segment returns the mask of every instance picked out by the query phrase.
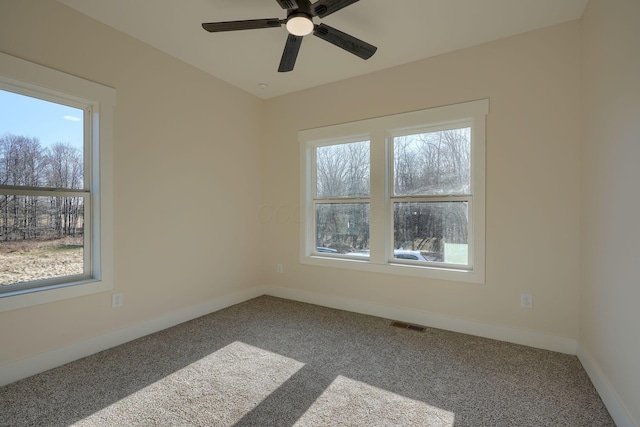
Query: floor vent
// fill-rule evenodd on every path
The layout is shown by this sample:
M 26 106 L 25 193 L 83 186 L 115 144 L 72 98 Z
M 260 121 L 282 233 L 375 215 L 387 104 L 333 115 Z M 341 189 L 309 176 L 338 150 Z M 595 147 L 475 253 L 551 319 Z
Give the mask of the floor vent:
M 426 327 L 417 325 L 410 324 L 402 322 L 396 321 L 391 322 L 391 326 L 404 329 L 407 329 L 419 332 L 424 332 L 426 329 Z

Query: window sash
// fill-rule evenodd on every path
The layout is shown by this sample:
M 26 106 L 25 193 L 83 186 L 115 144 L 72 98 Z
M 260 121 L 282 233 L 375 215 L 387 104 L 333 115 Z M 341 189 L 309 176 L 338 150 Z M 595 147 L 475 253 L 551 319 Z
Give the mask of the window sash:
M 395 168 L 395 138 L 410 136 L 427 133 L 431 133 L 468 128 L 470 129 L 470 154 L 469 187 L 470 191 L 469 196 L 472 195 L 474 187 L 474 163 L 473 159 L 474 151 L 474 121 L 462 120 L 438 125 L 426 125 L 401 129 L 394 129 L 389 134 L 388 153 L 387 157 L 389 162 L 387 178 L 388 192 L 389 197 L 393 198 L 398 197 L 435 197 L 455 195 L 458 196 L 465 196 L 465 194 L 455 193 L 446 193 L 435 195 L 424 194 L 408 195 L 396 195 L 395 190 L 395 177 L 396 173 Z
M 0 89 L 9 92 L 78 109 L 83 110 L 83 191 L 90 191 L 93 187 L 92 162 L 93 164 L 93 144 L 92 137 L 94 132 L 93 125 L 93 107 L 85 102 L 67 95 L 60 94 L 48 89 L 31 86 L 15 84 L 3 79 L 0 74 Z M 7 186 L 0 185 L 0 189 L 7 189 L 16 187 L 21 188 L 48 188 L 46 187 Z M 75 191 L 76 189 L 65 188 L 65 190 Z
M 464 196 L 457 195 L 453 196 L 431 196 L 409 197 L 406 196 L 389 198 L 387 212 L 388 217 L 392 225 L 387 227 L 387 240 L 389 243 L 386 248 L 386 258 L 388 263 L 403 264 L 409 264 L 427 266 L 438 268 L 458 270 L 473 270 L 474 264 L 474 237 L 473 228 L 474 224 L 473 207 L 473 197 L 469 196 Z M 468 219 L 467 224 L 467 232 L 468 260 L 467 264 L 458 264 L 442 262 L 428 261 L 419 261 L 405 260 L 394 258 L 394 234 L 395 230 L 394 217 L 394 208 L 396 203 L 421 203 L 419 202 L 427 203 L 466 202 Z
M 84 219 L 83 240 L 83 273 L 79 274 L 63 276 L 4 285 L 0 285 L 0 295 L 13 293 L 17 291 L 21 291 L 38 288 L 48 288 L 55 285 L 62 285 L 71 282 L 77 282 L 89 279 L 93 277 L 92 239 L 92 231 L 91 220 L 92 216 L 91 197 L 90 193 L 82 190 L 74 192 L 64 191 L 39 191 L 33 190 L 20 192 L 15 190 L 10 190 L 0 189 L 0 195 L 32 196 L 49 197 L 81 197 L 83 200 L 83 215 Z
M 92 165 L 94 161 L 93 152 L 93 110 L 92 105 L 67 95 L 57 93 L 51 90 L 39 87 L 16 84 L 0 78 L 0 90 L 6 91 L 33 98 L 83 110 L 83 151 L 82 155 L 83 167 L 83 189 L 41 187 L 6 185 L 0 185 L 0 195 L 55 197 L 81 197 L 83 201 L 83 216 L 84 220 L 83 241 L 83 274 L 78 274 L 4 285 L 0 285 L 0 297 L 35 289 L 50 289 L 71 284 L 79 284 L 95 277 L 94 267 L 95 263 L 93 249 L 94 245 L 93 238 L 94 221 L 92 205 L 93 201 L 93 170 Z
M 312 214 L 310 220 L 312 232 L 312 237 L 309 242 L 311 246 L 310 251 L 313 255 L 340 258 L 349 258 L 356 259 L 356 258 L 347 254 L 331 253 L 317 251 L 317 207 L 324 205 L 367 205 L 369 208 L 369 218 L 370 214 L 371 204 L 369 198 L 352 198 L 350 199 L 320 199 L 312 201 L 311 210 Z M 358 260 L 368 260 L 370 257 L 357 257 Z M 369 234 L 371 231 L 369 223 Z
M 312 171 L 311 184 L 313 193 L 312 200 L 320 200 L 327 201 L 331 200 L 335 201 L 356 200 L 354 199 L 365 200 L 369 200 L 371 193 L 371 140 L 370 135 L 355 135 L 357 136 L 346 137 L 324 141 L 320 141 L 316 142 L 310 146 L 311 154 L 311 173 Z M 318 148 L 354 143 L 358 142 L 368 142 L 370 155 L 368 164 L 369 168 L 369 179 L 370 185 L 369 192 L 369 196 L 318 196 L 318 184 L 317 179 L 318 169 L 317 152 Z

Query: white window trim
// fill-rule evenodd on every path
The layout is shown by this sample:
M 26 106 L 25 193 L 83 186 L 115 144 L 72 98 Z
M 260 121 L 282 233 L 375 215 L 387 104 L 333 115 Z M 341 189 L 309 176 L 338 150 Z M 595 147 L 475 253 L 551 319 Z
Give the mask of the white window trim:
M 300 144 L 300 199 L 304 216 L 300 223 L 300 263 L 308 265 L 445 280 L 483 284 L 485 280 L 485 176 L 486 116 L 489 112 L 489 99 L 483 99 L 464 103 L 307 130 L 298 132 Z M 470 224 L 472 267 L 468 269 L 445 268 L 397 262 L 391 256 L 392 241 L 390 235 L 392 217 L 388 213 L 393 202 L 387 176 L 389 172 L 389 149 L 391 136 L 414 129 L 420 129 L 454 125 L 461 123 L 472 123 L 471 173 L 472 202 L 469 207 L 472 220 Z M 344 257 L 320 254 L 315 251 L 313 211 L 314 179 L 313 151 L 315 147 L 335 141 L 363 139 L 371 140 L 370 215 L 370 240 L 371 258 L 367 260 L 358 260 Z M 386 213 L 378 216 L 377 211 Z
M 90 120 L 92 136 L 92 146 L 90 151 L 92 158 L 91 180 L 92 202 L 90 207 L 92 216 L 91 243 L 92 261 L 92 277 L 78 281 L 0 294 L 0 312 L 112 290 L 113 284 L 113 138 L 114 109 L 116 100 L 116 91 L 111 88 L 5 54 L 0 52 L 0 80 L 5 87 L 17 87 L 23 92 L 43 93 L 55 97 L 74 100 L 82 104 L 90 105 L 91 115 Z

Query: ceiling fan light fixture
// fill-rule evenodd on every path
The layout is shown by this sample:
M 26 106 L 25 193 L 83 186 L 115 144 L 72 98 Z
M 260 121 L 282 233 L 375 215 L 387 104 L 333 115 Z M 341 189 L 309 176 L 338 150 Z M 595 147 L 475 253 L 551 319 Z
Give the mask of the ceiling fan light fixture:
M 314 25 L 310 17 L 309 17 L 304 14 L 297 14 L 289 17 L 286 23 L 286 27 L 288 32 L 293 35 L 298 36 L 305 36 L 313 32 L 314 28 Z
M 318 0 L 312 4 L 310 0 L 276 0 L 280 7 L 287 10 L 287 18 L 248 19 L 236 21 L 227 21 L 203 23 L 202 28 L 210 33 L 233 31 L 272 28 L 279 28 L 284 24 L 288 32 L 287 39 L 277 72 L 288 72 L 293 70 L 304 36 L 311 34 L 346 51 L 363 59 L 368 59 L 377 51 L 376 47 L 339 30 L 322 23 L 316 25 L 313 21 L 314 17 L 321 19 L 355 3 L 360 0 Z M 263 87 L 267 85 L 259 85 Z

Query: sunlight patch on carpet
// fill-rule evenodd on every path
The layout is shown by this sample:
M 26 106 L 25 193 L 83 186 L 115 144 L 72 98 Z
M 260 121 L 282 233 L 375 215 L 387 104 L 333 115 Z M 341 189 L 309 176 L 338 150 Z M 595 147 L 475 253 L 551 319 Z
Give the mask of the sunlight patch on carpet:
M 344 425 L 393 426 L 454 427 L 455 414 L 437 407 L 415 400 L 339 375 L 294 426 L 312 426 L 334 424 Z
M 305 365 L 301 362 L 240 342 L 235 342 L 189 365 L 86 418 L 74 425 L 80 426 L 109 425 L 182 425 L 203 422 L 199 425 L 232 425 L 238 421 Z

